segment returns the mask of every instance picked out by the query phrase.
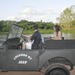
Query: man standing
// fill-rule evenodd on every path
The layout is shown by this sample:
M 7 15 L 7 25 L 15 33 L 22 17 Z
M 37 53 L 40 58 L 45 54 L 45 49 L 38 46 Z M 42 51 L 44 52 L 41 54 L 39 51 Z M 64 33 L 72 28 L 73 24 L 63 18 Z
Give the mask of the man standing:
M 36 24 L 34 27 L 34 32 L 31 38 L 31 41 L 33 41 L 32 48 L 33 49 L 40 49 L 41 47 L 42 40 L 41 35 L 38 29 L 38 26 Z

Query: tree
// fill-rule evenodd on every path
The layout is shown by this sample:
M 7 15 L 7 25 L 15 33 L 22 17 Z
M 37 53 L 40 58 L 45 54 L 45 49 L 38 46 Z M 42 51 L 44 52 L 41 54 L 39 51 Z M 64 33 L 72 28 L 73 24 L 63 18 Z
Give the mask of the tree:
M 27 29 L 28 25 L 28 21 L 24 20 L 22 20 L 16 23 L 25 29 Z
M 2 32 L 3 28 L 3 21 L 0 21 L 0 32 Z
M 72 28 L 70 27 L 73 26 L 73 23 L 71 22 L 75 21 L 75 13 L 74 13 L 72 8 L 70 7 L 71 8 L 67 8 L 59 15 L 61 16 L 56 19 L 58 20 L 60 25 L 67 29 L 68 29 Z

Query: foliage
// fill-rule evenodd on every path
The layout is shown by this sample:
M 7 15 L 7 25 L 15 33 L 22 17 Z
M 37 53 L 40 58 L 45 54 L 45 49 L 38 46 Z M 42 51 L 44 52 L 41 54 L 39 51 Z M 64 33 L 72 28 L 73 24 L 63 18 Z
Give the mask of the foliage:
M 3 23 L 4 22 L 0 21 L 0 32 L 2 32 L 3 28 Z
M 0 32 L 8 32 L 9 31 L 9 27 L 11 24 L 15 24 L 17 22 L 13 21 L 2 21 L 4 20 L 0 21 Z
M 0 21 L 0 32 L 8 32 L 9 31 L 9 28 L 12 24 L 16 24 L 24 28 L 24 33 L 28 32 L 27 33 L 32 33 L 32 31 L 33 31 L 34 27 L 33 27 L 34 25 L 38 25 L 39 29 L 42 31 L 43 34 L 43 31 L 46 32 L 47 28 L 48 30 L 50 29 L 50 30 L 52 30 L 54 23 L 51 22 L 42 22 L 41 20 L 40 22 L 30 22 L 26 20 L 21 20 L 22 21 L 16 22 L 16 21 Z M 44 30 L 45 30 L 45 31 Z M 48 31 L 47 31 L 48 32 Z
M 75 26 L 75 13 L 72 8 L 73 7 L 67 8 L 59 15 L 61 16 L 56 19 L 59 21 L 59 25 L 63 26 L 65 29 L 70 29 L 74 24 Z

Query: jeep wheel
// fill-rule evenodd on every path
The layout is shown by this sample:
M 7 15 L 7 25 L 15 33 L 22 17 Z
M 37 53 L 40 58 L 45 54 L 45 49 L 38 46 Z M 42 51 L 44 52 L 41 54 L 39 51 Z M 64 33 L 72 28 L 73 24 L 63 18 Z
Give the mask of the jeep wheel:
M 52 65 L 45 71 L 45 75 L 70 75 L 70 73 L 68 69 L 63 65 L 58 64 L 54 64 Z
M 51 73 L 50 71 L 48 75 L 67 75 L 67 74 L 64 70 L 60 69 L 55 69 L 51 71 Z

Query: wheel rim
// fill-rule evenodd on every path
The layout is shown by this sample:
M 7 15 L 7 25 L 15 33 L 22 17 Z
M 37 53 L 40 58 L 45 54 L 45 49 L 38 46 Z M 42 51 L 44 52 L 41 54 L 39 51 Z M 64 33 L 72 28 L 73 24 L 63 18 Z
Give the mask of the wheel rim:
M 49 75 L 67 75 L 66 71 L 65 71 L 62 69 L 56 69 L 52 70 L 50 73 L 49 71 Z

